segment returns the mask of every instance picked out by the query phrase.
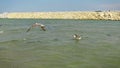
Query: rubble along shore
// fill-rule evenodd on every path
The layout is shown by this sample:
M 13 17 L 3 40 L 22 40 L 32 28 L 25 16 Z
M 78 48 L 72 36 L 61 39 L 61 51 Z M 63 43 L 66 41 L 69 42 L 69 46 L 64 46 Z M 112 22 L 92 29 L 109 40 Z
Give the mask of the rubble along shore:
M 79 12 L 13 12 L 4 14 L 4 17 L 7 18 L 26 18 L 41 19 L 85 19 L 100 20 L 120 20 L 120 11 L 109 11 L 111 12 L 107 11 L 102 11 L 104 12 L 100 11 L 96 11 L 92 12 L 93 11 L 89 12 L 90 11 L 86 12 L 81 12 L 77 11 Z

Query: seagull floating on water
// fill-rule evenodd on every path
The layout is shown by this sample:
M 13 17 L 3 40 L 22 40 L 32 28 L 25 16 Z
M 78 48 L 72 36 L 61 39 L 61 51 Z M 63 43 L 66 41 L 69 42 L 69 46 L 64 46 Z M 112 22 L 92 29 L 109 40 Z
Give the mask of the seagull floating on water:
M 33 27 L 37 27 L 38 26 L 44 31 L 46 31 L 45 27 L 46 26 L 40 23 L 36 23 L 34 24 L 30 27 L 28 29 L 26 32 L 29 32 Z
M 73 37 L 74 39 L 78 40 L 82 39 L 80 35 L 76 34 L 74 34 Z

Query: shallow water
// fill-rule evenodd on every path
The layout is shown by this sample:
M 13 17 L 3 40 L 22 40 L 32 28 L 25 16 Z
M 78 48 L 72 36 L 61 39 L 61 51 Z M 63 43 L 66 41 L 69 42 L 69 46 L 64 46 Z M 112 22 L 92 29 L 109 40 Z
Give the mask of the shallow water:
M 120 21 L 116 21 L 96 20 L 60 20 L 34 19 L 0 19 L 0 64 L 0 68 L 120 68 L 120 41 Z M 47 31 L 43 31 L 39 28 L 35 28 L 30 31 L 31 32 L 26 32 L 26 31 L 34 22 L 39 22 L 45 25 L 46 25 Z M 73 39 L 72 35 L 76 33 L 80 34 L 82 38 L 82 39 L 78 41 Z

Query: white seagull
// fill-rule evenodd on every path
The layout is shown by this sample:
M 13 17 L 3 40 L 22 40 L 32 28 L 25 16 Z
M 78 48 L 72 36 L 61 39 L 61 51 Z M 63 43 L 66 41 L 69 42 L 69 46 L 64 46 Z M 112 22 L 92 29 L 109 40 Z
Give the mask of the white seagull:
M 28 28 L 29 29 L 25 32 L 29 32 L 33 27 L 37 27 L 38 26 L 44 31 L 46 31 L 45 27 L 46 26 L 40 23 L 34 23 L 36 24 L 32 24 L 32 26 Z
M 78 40 L 82 39 L 80 35 L 74 34 L 73 37 L 74 39 Z

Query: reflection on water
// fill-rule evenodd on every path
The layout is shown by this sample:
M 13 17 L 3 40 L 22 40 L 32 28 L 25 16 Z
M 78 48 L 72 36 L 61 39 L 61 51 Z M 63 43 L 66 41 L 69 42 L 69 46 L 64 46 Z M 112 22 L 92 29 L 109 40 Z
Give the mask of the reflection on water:
M 120 26 L 120 21 L 109 21 L 89 20 L 52 20 L 26 19 L 0 19 L 0 24 L 2 24 L 2 26 L 0 26 L 0 67 L 3 68 L 119 68 L 120 66 L 120 53 L 119 55 L 120 49 L 120 30 L 119 32 Z M 38 28 L 33 29 L 29 32 L 25 32 L 31 24 L 32 24 L 36 22 L 40 22 L 47 26 L 47 31 L 43 31 Z M 72 35 L 74 34 L 80 34 L 82 38 L 81 40 L 74 40 Z

